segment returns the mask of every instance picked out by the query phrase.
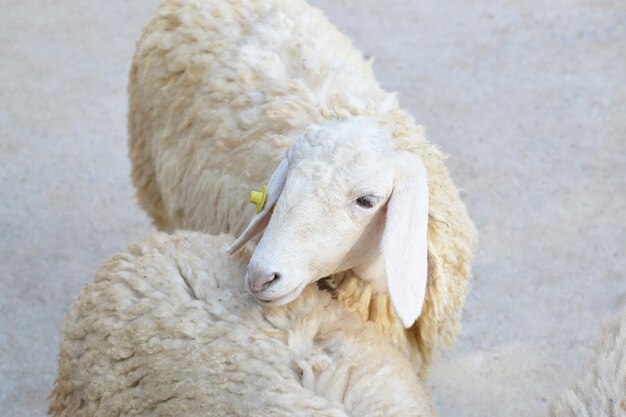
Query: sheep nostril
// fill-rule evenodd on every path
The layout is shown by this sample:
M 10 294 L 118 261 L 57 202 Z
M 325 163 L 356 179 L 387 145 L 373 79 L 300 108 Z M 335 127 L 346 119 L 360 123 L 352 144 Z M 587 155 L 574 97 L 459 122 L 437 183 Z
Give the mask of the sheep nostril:
M 280 279 L 280 275 L 279 273 L 275 273 L 271 275 L 271 279 L 263 284 L 262 287 L 263 287 L 262 290 L 264 290 L 271 285 L 276 282 Z
M 278 273 L 269 274 L 264 276 L 258 277 L 251 282 L 251 289 L 253 293 L 257 293 L 263 291 L 276 282 L 280 279 L 281 275 Z

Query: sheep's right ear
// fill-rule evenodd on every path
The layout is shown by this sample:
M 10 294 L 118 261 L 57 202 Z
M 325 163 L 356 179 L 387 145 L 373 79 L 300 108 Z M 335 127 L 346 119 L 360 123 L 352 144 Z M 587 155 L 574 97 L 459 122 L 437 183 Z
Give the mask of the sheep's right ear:
M 387 279 L 387 285 L 391 301 L 395 311 L 405 328 L 411 327 L 420 314 L 425 299 L 428 273 L 427 264 L 428 242 L 428 218 L 429 196 L 427 174 L 420 158 L 414 158 L 410 174 L 398 180 L 394 187 L 391 197 L 387 205 L 387 218 L 382 243 Z
M 270 178 L 267 185 L 267 198 L 262 211 L 254 216 L 246 228 L 229 249 L 229 254 L 233 254 L 237 251 L 251 239 L 265 229 L 270 219 L 272 210 L 279 198 L 286 182 L 288 170 L 288 163 L 286 158 L 283 158 L 278 166 Z

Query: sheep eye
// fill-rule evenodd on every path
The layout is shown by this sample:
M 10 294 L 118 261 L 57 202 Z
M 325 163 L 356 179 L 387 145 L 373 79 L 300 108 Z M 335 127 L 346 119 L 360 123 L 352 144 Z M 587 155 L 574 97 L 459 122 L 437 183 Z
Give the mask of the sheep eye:
M 367 196 L 362 196 L 356 199 L 356 202 L 360 207 L 365 208 L 370 208 L 374 207 L 377 201 L 376 197 L 372 195 L 365 195 Z

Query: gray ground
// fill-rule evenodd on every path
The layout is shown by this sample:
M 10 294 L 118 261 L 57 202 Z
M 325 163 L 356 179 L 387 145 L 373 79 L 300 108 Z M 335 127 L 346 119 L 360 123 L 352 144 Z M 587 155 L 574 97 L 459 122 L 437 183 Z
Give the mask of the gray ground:
M 619 0 L 356 1 L 315 0 L 366 54 L 376 56 L 375 70 L 384 86 L 399 92 L 402 103 L 429 129 L 430 137 L 452 156 L 448 163 L 482 235 L 472 291 L 467 304 L 463 334 L 454 350 L 440 361 L 430 382 L 442 416 L 537 416 L 543 412 L 550 397 L 578 372 L 602 324 L 626 302 L 626 267 L 626 3 Z M 104 259 L 153 230 L 148 220 L 134 202 L 125 145 L 127 71 L 135 40 L 157 0 L 95 2 L 62 0 L 23 0 L 4 3 L 0 17 L 0 340 L 0 409 L 5 416 L 43 416 L 56 365 L 60 328 L 67 306 Z

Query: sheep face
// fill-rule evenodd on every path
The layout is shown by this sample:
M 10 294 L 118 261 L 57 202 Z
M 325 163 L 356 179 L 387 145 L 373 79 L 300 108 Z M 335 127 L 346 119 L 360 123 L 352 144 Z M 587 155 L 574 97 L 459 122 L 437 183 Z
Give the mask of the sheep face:
M 333 122 L 321 127 L 311 128 L 291 146 L 284 161 L 268 184 L 269 194 L 268 206 L 259 217 L 257 225 L 267 224 L 266 230 L 250 261 L 246 276 L 246 284 L 254 296 L 265 303 L 284 304 L 296 298 L 306 285 L 330 274 L 353 269 L 380 291 L 389 291 L 396 311 L 405 324 L 411 325 L 419 313 L 414 311 L 416 303 L 421 308 L 419 289 L 423 284 L 412 277 L 418 271 L 410 271 L 411 277 L 407 278 L 406 270 L 415 267 L 418 249 L 413 241 L 422 242 L 422 237 L 413 238 L 412 234 L 426 234 L 425 230 L 416 230 L 411 212 L 418 211 L 420 216 L 427 216 L 427 187 L 424 195 L 425 174 L 419 158 L 409 152 L 393 149 L 389 132 L 362 116 L 347 121 Z M 407 181 L 421 184 L 421 189 L 405 188 L 406 179 L 420 177 L 418 181 Z M 404 303 L 409 305 L 409 313 L 404 314 L 398 306 Z M 425 242 L 424 255 L 417 269 L 425 268 Z M 410 200 L 402 199 L 402 195 L 410 196 Z M 394 291 L 401 293 L 394 298 Z

